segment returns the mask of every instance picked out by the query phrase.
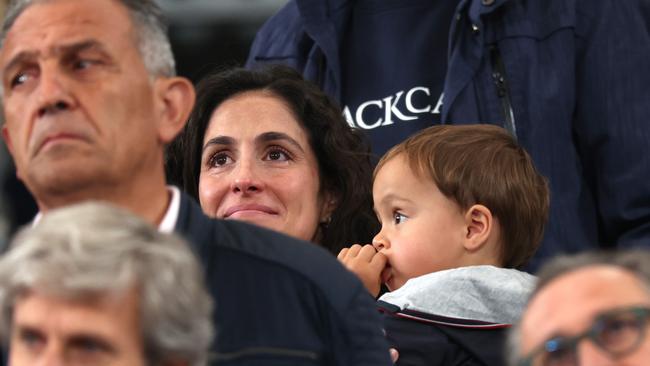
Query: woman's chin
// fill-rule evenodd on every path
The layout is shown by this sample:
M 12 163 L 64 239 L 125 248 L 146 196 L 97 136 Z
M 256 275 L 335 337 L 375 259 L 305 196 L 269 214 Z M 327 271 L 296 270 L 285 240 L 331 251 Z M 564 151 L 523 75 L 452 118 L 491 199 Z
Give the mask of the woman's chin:
M 228 220 L 234 220 L 243 221 L 258 226 L 275 231 L 281 232 L 289 235 L 286 231 L 286 229 L 282 223 L 279 216 L 274 214 L 271 214 L 259 211 L 240 211 L 226 218 Z

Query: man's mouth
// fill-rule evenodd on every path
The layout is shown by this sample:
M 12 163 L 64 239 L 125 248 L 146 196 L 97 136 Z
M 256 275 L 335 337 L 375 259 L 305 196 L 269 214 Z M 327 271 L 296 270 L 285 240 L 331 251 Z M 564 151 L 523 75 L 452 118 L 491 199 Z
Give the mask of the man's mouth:
M 59 133 L 49 134 L 42 139 L 38 145 L 36 153 L 40 152 L 52 146 L 60 143 L 64 143 L 72 141 L 87 141 L 82 136 L 77 134 L 65 132 L 61 132 Z

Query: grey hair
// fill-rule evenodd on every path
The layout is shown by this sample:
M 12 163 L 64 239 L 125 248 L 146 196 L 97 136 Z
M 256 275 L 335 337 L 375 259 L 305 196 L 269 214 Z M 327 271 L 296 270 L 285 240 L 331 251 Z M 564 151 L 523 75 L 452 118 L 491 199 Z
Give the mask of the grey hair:
M 560 256 L 552 260 L 543 266 L 538 275 L 538 281 L 534 290 L 529 298 L 529 302 L 543 289 L 551 282 L 560 277 L 566 274 L 586 267 L 603 265 L 618 267 L 631 273 L 640 281 L 650 294 L 650 251 L 645 249 L 634 249 L 630 250 L 611 252 L 606 251 L 600 252 L 589 252 L 571 256 Z M 520 347 L 521 335 L 521 320 L 510 329 L 506 343 L 506 357 L 510 366 L 517 366 L 522 356 Z
M 145 66 L 152 77 L 171 77 L 176 75 L 175 63 L 169 40 L 167 36 L 167 25 L 161 10 L 154 0 L 115 0 L 127 8 L 134 27 L 134 37 Z M 50 0 L 12 0 L 7 7 L 0 37 L 0 49 L 4 44 L 7 34 L 19 16 L 29 7 L 37 3 L 45 2 Z
M 141 332 L 143 337 L 144 355 L 150 365 L 160 365 L 168 361 L 185 361 L 194 366 L 206 366 L 208 352 L 214 333 L 211 319 L 213 303 L 204 286 L 204 276 L 196 259 L 185 242 L 176 236 L 161 233 L 139 218 L 118 208 L 98 203 L 84 203 L 48 212 L 37 225 L 24 229 L 13 239 L 10 251 L 0 260 L 0 338 L 5 344 L 9 340 L 14 302 L 28 292 L 34 290 L 67 299 L 87 299 L 108 293 L 119 294 L 136 288 L 140 296 Z

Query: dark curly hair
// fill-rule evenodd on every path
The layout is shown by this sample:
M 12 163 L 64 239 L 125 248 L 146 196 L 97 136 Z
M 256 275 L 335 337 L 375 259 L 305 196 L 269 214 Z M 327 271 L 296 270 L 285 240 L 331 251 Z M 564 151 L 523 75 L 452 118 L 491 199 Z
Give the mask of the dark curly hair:
M 321 191 L 330 193 L 338 200 L 329 223 L 321 226 L 320 244 L 335 255 L 343 248 L 355 243 L 369 243 L 380 228 L 372 209 L 372 164 L 369 144 L 362 132 L 351 127 L 346 122 L 338 105 L 314 84 L 304 80 L 300 74 L 286 66 L 276 65 L 255 71 L 237 68 L 211 74 L 200 81 L 197 87 L 197 103 L 184 130 L 167 149 L 167 171 L 169 180 L 182 186 L 192 196 L 198 200 L 198 186 L 203 139 L 213 112 L 221 103 L 243 92 L 259 90 L 271 93 L 286 102 L 305 131 L 318 162 Z

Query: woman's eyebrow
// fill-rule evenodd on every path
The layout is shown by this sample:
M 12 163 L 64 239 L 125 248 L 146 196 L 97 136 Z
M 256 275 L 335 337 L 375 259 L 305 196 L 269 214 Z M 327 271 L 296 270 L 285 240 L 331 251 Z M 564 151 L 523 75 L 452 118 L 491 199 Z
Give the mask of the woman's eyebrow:
M 234 145 L 235 143 L 235 139 L 229 136 L 216 136 L 207 141 L 204 145 L 202 149 L 202 153 L 203 152 L 209 147 L 213 145 Z
M 294 139 L 285 133 L 272 131 L 263 133 L 256 137 L 256 142 L 260 142 L 264 143 L 272 141 L 282 140 L 287 142 L 294 146 L 302 152 L 304 152 L 303 147 Z

